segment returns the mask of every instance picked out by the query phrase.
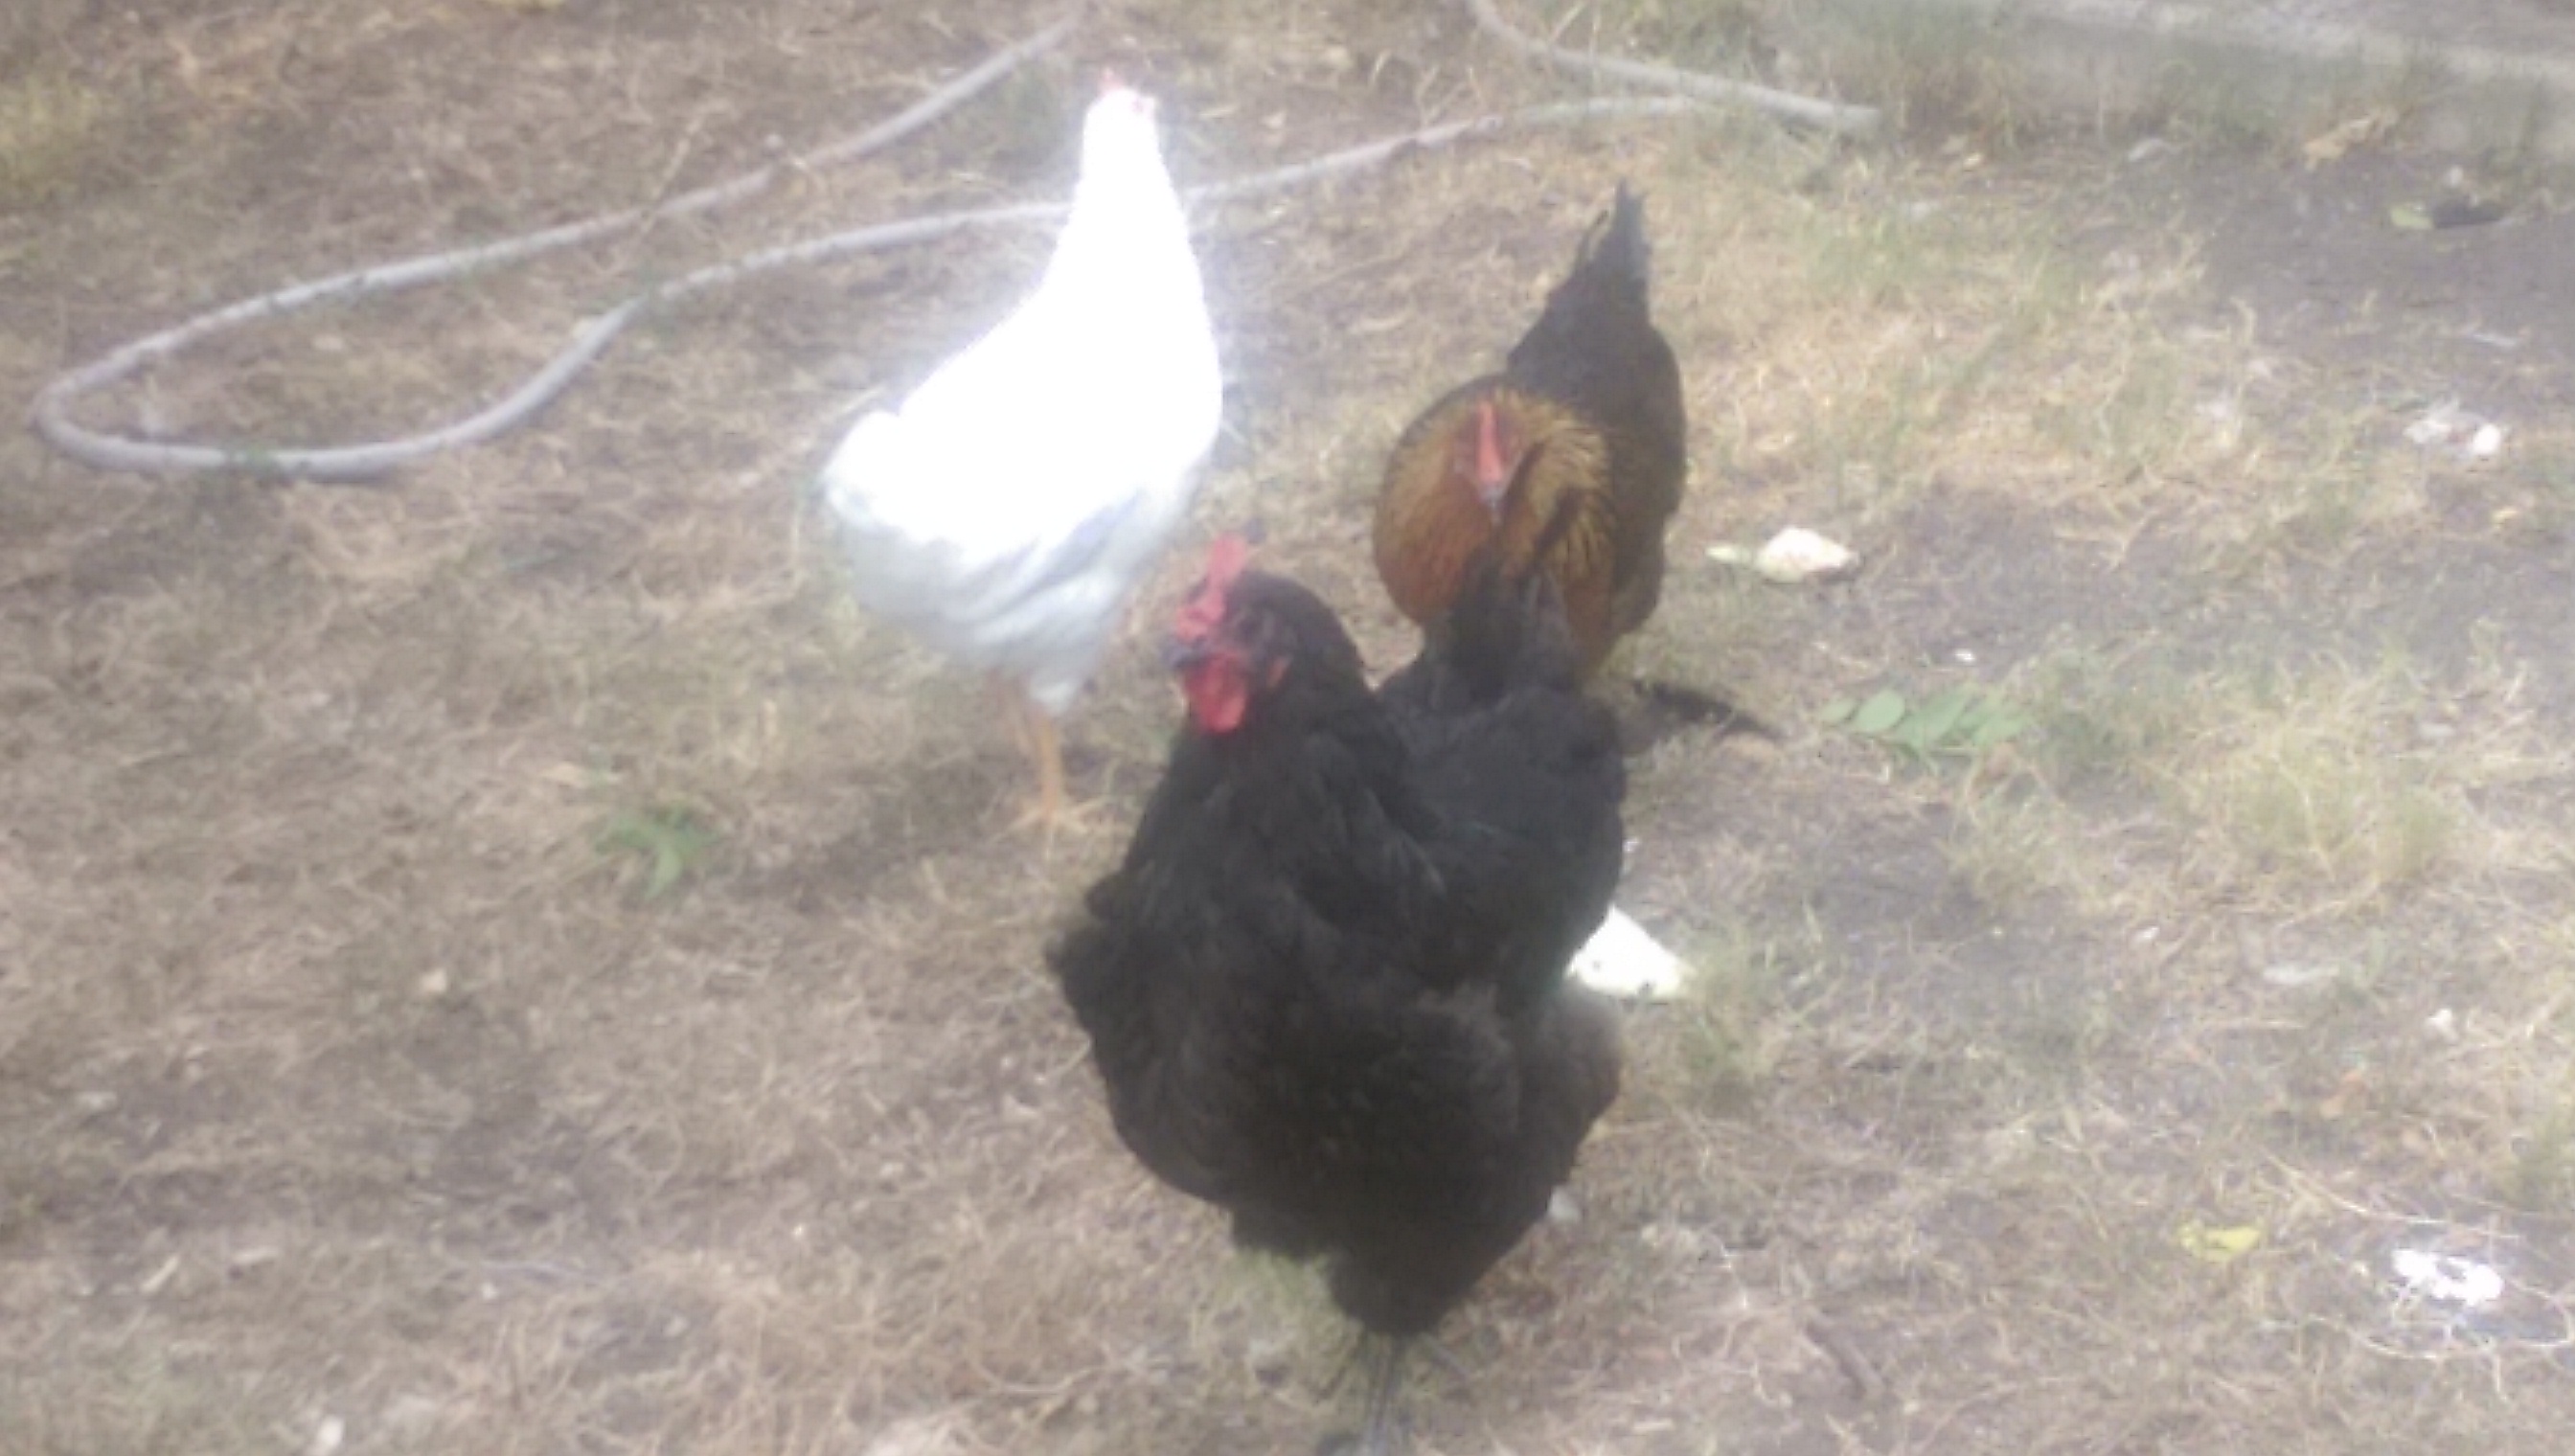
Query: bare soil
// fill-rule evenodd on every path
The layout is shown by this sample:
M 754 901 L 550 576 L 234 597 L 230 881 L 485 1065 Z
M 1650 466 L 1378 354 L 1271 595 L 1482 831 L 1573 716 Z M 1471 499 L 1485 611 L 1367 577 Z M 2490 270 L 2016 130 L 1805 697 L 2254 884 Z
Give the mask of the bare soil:
M 1672 709 L 1636 761 L 1624 905 L 1702 969 L 1688 999 L 1629 1012 L 1632 1075 L 1576 1175 L 1579 1221 L 1538 1229 L 1446 1331 L 1468 1374 L 1415 1390 L 1419 1444 L 1431 1452 L 2557 1452 L 2575 1413 L 2575 767 L 2567 756 L 2575 230 L 2548 180 L 2414 157 L 2399 137 L 2311 171 L 2295 150 L 1927 134 L 1856 152 L 1720 119 L 1520 134 L 1202 219 L 1229 374 L 1228 429 L 1196 520 L 1068 730 L 1104 827 L 1047 843 L 1008 829 L 1023 770 L 971 681 L 850 608 L 802 485 L 855 410 L 918 377 L 1023 288 L 1047 239 L 1007 232 L 765 280 L 655 322 L 528 430 L 371 490 L 98 476 L 12 435 L 0 462 L 0 1452 L 1301 1451 L 1348 1412 L 1323 1392 L 1341 1337 L 1310 1277 L 1231 1253 L 1215 1218 L 1149 1180 L 1119 1148 L 1039 950 L 1071 898 L 1117 853 L 1176 716 L 1149 641 L 1205 534 L 1261 517 L 1272 562 L 1325 591 L 1381 668 L 1410 651 L 1363 550 L 1375 462 L 1410 411 L 1505 348 L 1620 175 L 1649 194 L 1662 324 L 1685 363 L 1697 471 L 1635 672 L 1739 707 L 1770 731 L 1733 734 Z M 719 178 L 875 121 L 1041 20 L 1038 7 L 628 3 L 90 7 L 59 0 L 0 24 L 0 73 L 27 166 L 0 175 L 0 394 L 26 400 L 54 373 L 201 308 L 327 270 L 550 224 Z M 1087 78 L 1114 62 L 1163 95 L 1184 180 L 1230 175 L 1427 121 L 1564 94 L 1476 40 L 1452 8 L 1138 3 L 907 147 L 751 207 L 485 281 L 252 331 L 90 404 L 91 419 L 232 438 L 338 442 L 428 424 L 511 382 L 585 316 L 675 269 L 871 219 L 1062 191 Z M 1960 682 L 2003 696 L 2033 727 L 2000 750 L 1907 756 L 1827 723 L 1833 700 Z M 1704 551 L 1796 522 L 1861 549 L 1855 578 L 1790 592 L 1727 574 Z M 2489 1262 L 2507 1295 L 2465 1312 L 2395 1278 L 2400 1247 Z M 2499 459 L 2471 465 L 2408 445 L 2402 429 L 2444 399 L 2509 427 Z M 2389 212 L 2461 190 L 2502 202 L 2493 224 L 2408 231 Z M 1660 34 L 1661 6 L 1610 7 L 1603 44 Z

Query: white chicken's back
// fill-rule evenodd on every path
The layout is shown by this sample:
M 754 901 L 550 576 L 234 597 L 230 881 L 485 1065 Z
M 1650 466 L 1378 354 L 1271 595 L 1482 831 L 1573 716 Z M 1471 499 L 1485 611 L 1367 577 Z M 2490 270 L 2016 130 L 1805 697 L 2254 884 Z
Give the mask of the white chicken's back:
M 1017 678 L 1048 713 L 1062 713 L 1090 675 L 1130 592 L 1186 511 L 1198 466 L 1213 443 L 1221 407 L 1220 368 L 1185 219 L 1161 160 L 1150 102 L 1122 89 L 1104 95 L 1086 120 L 1082 177 L 1069 220 L 1039 289 L 990 333 L 947 362 L 896 411 L 863 418 L 836 450 L 822 475 L 861 603 L 960 660 Z

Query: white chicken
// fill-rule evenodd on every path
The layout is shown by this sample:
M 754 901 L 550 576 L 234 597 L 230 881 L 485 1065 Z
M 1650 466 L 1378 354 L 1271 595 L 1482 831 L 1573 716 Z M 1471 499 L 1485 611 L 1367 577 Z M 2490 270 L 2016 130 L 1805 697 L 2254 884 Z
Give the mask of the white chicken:
M 1038 289 L 990 333 L 943 365 L 894 412 L 873 412 L 855 425 L 830 458 L 821 477 L 861 605 L 963 663 L 988 670 L 1004 695 L 1020 746 L 1036 760 L 1040 790 L 1028 818 L 1053 826 L 1066 808 L 1058 721 L 1094 671 L 1131 592 L 1185 514 L 1220 422 L 1221 382 L 1217 351 L 1185 216 L 1160 154 L 1154 101 L 1106 77 L 1084 125 L 1080 174 L 1068 220 Z

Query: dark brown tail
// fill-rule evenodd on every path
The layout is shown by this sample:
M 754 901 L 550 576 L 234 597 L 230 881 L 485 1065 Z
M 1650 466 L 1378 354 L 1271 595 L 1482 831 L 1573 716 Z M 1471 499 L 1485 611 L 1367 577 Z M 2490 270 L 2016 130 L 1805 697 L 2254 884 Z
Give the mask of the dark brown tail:
M 1596 401 L 1623 388 L 1617 380 L 1647 338 L 1660 349 L 1659 336 L 1652 336 L 1648 302 L 1650 247 L 1645 237 L 1642 202 L 1621 183 L 1610 210 L 1587 229 L 1570 272 L 1551 292 L 1540 317 L 1508 355 L 1507 372 L 1522 383 L 1565 400 Z
M 1577 256 L 1575 272 L 1594 271 L 1615 282 L 1622 291 L 1630 292 L 1640 306 L 1649 301 L 1651 249 L 1645 234 L 1641 197 L 1629 190 L 1623 179 L 1617 186 L 1611 211 L 1587 232 Z

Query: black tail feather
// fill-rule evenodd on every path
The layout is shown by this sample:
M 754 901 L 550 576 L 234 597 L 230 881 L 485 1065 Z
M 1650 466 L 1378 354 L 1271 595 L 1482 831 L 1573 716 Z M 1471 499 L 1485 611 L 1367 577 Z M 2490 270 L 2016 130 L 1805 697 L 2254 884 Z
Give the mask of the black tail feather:
M 1573 268 L 1551 292 L 1539 319 L 1508 354 L 1507 372 L 1517 382 L 1589 408 L 1604 408 L 1603 400 L 1625 398 L 1635 387 L 1624 382 L 1633 366 L 1651 367 L 1644 354 L 1667 352 L 1650 325 L 1648 293 L 1651 249 L 1646 237 L 1641 199 L 1620 182 L 1610 211 L 1595 220 L 1582 239 Z
M 1642 199 L 1621 180 L 1617 185 L 1611 210 L 1586 236 L 1576 268 L 1603 269 L 1632 289 L 1639 304 L 1647 301 L 1650 289 L 1651 249 L 1645 233 Z

